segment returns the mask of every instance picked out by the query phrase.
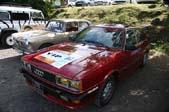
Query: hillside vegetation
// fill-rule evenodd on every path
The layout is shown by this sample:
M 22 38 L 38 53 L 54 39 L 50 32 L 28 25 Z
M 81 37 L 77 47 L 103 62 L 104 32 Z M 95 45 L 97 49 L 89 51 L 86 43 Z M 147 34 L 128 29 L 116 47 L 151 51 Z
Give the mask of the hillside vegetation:
M 50 12 L 49 17 L 52 18 L 81 18 L 89 20 L 95 24 L 106 23 L 119 23 L 132 26 L 149 26 L 145 28 L 145 32 L 149 35 L 150 41 L 155 44 L 152 44 L 157 46 L 159 47 L 157 48 L 167 53 L 169 53 L 169 47 L 168 49 L 169 41 L 169 13 L 168 8 L 158 5 L 159 4 L 148 5 L 138 4 L 140 5 L 134 4 L 124 4 L 120 5 L 103 6 L 83 7 L 71 7 L 54 10 Z M 163 45 L 163 47 L 160 46 Z

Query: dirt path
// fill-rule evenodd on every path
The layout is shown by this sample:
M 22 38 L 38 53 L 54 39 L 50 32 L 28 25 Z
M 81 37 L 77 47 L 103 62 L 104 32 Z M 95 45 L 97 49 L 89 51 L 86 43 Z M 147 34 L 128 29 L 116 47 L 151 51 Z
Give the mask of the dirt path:
M 118 89 L 110 103 L 110 104 L 102 108 L 98 108 L 94 105 L 90 105 L 83 109 L 75 110 L 78 112 L 168 112 L 167 110 L 169 106 L 169 57 L 163 54 L 155 52 L 151 52 L 151 56 L 150 57 L 149 62 L 144 68 L 140 69 L 131 77 L 123 83 L 119 85 Z M 67 112 L 71 111 L 59 106 L 54 104 L 44 99 L 40 96 L 30 90 L 26 85 L 24 81 L 23 77 L 18 70 L 20 66 L 20 56 L 16 56 L 19 55 L 11 49 L 7 49 L 5 50 L 0 50 L 0 112 Z

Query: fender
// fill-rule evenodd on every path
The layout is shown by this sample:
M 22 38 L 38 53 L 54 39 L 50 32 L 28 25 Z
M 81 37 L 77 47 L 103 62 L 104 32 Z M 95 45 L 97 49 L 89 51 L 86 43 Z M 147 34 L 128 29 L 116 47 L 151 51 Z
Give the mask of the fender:
M 120 73 L 119 72 L 118 70 L 112 70 L 108 72 L 107 75 L 105 75 L 103 79 L 96 84 L 89 88 L 83 91 L 88 91 L 93 89 L 94 88 L 98 88 L 96 90 L 100 88 L 103 84 L 105 81 L 105 79 L 106 81 L 109 76 L 114 76 L 117 83 L 118 83 L 120 79 L 119 78 Z
M 1 34 L 3 33 L 10 32 L 18 32 L 18 31 L 12 28 L 4 28 L 6 29 L 2 29 Z
M 116 81 L 118 82 L 119 78 L 119 72 L 116 70 L 112 70 L 106 75 L 105 76 L 101 82 L 102 83 L 106 80 L 107 80 L 108 77 L 113 76 L 114 76 Z
M 6 29 L 2 29 L 0 33 L 0 37 L 1 39 L 2 35 L 8 32 L 14 33 L 18 32 L 18 31 L 12 28 L 4 28 Z

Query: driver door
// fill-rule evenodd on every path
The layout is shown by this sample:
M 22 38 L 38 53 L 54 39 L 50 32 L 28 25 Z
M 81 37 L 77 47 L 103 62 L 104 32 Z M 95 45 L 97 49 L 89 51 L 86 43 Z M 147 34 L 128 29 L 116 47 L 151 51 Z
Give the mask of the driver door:
M 127 29 L 126 34 L 126 36 L 125 41 L 126 39 L 125 48 L 124 52 L 121 55 L 122 57 L 120 61 L 121 61 L 122 74 L 123 74 L 121 78 L 122 79 L 124 79 L 131 75 L 136 69 L 138 66 L 139 59 L 140 55 L 140 49 L 136 47 L 137 43 L 137 39 L 136 30 L 132 29 Z

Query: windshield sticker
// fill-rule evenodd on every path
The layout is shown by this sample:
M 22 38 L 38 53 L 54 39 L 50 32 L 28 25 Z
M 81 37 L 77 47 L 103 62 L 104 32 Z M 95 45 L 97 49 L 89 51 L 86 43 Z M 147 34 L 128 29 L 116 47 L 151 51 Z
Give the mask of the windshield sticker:
M 36 59 L 43 62 L 53 66 L 57 68 L 60 68 L 67 64 L 72 62 L 80 58 L 81 56 L 78 55 L 73 52 L 69 52 L 57 50 L 53 50 L 55 51 L 50 51 L 37 56 L 34 58 Z

